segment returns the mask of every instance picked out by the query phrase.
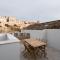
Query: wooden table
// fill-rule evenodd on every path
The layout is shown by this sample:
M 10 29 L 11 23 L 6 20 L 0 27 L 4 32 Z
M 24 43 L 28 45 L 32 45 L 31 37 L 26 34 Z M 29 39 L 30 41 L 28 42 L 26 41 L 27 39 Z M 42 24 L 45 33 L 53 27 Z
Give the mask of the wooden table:
M 36 48 L 40 48 L 40 47 L 44 46 L 44 51 L 45 53 L 45 49 L 46 43 L 42 41 L 34 39 L 25 39 L 23 40 L 31 46 L 31 47 L 35 48 L 33 49 L 33 51 L 34 53 L 34 50 L 35 49 L 36 51 Z M 33 53 L 34 54 L 35 57 L 35 54 Z M 45 55 L 45 54 L 44 53 L 44 55 Z
M 33 47 L 40 47 L 38 46 L 46 45 L 46 43 L 42 41 L 34 39 L 25 39 L 24 41 Z

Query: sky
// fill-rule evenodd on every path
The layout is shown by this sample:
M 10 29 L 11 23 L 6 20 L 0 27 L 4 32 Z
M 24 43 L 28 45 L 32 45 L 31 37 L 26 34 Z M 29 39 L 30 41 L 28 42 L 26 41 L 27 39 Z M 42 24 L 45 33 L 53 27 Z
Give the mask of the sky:
M 18 20 L 19 19 L 24 19 L 31 20 L 29 19 L 34 20 L 38 20 L 42 22 L 53 21 L 51 20 L 56 20 L 60 19 L 60 0 L 0 0 L 0 16 L 16 16 Z

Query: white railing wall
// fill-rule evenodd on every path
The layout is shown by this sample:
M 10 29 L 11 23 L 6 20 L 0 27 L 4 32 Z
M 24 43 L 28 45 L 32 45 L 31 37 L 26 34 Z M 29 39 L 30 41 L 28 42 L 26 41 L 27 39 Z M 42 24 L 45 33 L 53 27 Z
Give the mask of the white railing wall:
M 30 34 L 31 38 L 35 38 L 47 40 L 48 42 L 48 46 L 55 48 L 60 50 L 60 29 L 46 29 L 44 30 L 22 30 L 21 32 L 31 33 Z
M 49 46 L 50 46 L 59 50 L 60 50 L 60 29 L 48 29 L 47 32 L 47 38 Z
M 30 37 L 32 38 L 41 39 L 45 39 L 46 41 L 46 31 L 44 30 L 23 30 L 20 32 L 26 33 L 30 33 Z

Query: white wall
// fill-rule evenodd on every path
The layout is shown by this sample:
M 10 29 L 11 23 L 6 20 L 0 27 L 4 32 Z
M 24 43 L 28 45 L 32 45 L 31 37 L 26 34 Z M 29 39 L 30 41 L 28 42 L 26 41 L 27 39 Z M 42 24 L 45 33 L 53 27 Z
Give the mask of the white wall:
M 32 39 L 33 38 L 37 38 L 40 39 L 38 38 L 43 39 L 48 41 L 48 46 L 55 48 L 59 50 L 60 50 L 60 29 L 47 29 L 43 30 L 22 30 L 22 32 L 25 32 L 30 33 Z
M 30 37 L 33 38 L 44 39 L 46 40 L 46 30 L 23 30 L 20 32 L 29 33 L 30 33 Z
M 8 40 L 7 34 L 1 33 L 0 36 L 0 41 L 3 41 Z
M 60 29 L 48 29 L 47 32 L 47 37 L 48 43 L 50 47 L 53 47 L 59 50 L 60 50 Z
M 10 40 L 17 40 L 19 39 L 14 36 L 10 34 L 7 34 L 7 36 L 9 39 Z

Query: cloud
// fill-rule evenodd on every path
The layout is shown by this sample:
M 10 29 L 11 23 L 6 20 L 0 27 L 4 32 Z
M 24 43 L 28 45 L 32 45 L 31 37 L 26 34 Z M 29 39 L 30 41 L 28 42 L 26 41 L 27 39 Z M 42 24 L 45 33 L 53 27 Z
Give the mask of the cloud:
M 39 18 L 40 20 L 45 22 L 46 21 L 54 20 L 59 19 L 60 19 L 60 0 L 0 0 L 0 15 L 5 16 L 3 15 L 12 16 L 16 16 L 17 18 L 31 18 L 35 17 L 36 19 Z M 26 16 L 27 16 L 28 17 L 26 17 Z M 37 18 L 37 16 L 38 16 L 38 17 Z

